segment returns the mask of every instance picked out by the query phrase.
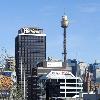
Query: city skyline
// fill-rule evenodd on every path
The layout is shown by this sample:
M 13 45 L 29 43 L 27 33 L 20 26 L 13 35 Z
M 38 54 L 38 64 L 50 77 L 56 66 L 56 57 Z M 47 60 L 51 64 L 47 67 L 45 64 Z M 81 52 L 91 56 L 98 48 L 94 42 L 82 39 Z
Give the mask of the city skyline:
M 99 45 L 100 39 L 99 28 L 100 16 L 99 11 L 100 13 L 100 1 L 98 0 L 92 0 L 84 1 L 80 0 L 76 1 L 68 0 L 50 0 L 52 1 L 44 0 L 34 0 L 25 1 L 23 0 L 19 0 L 15 1 L 11 0 L 10 1 L 3 0 L 0 4 L 0 10 L 1 14 L 0 19 L 0 35 L 1 33 L 0 42 L 0 48 L 5 47 L 10 55 L 15 55 L 15 38 L 18 34 L 18 30 L 22 27 L 30 27 L 30 26 L 34 27 L 44 28 L 43 29 L 47 36 L 47 58 L 48 56 L 52 57 L 51 56 L 57 59 L 63 59 L 63 57 L 61 53 L 63 52 L 63 30 L 61 27 L 61 18 L 64 14 L 64 11 L 68 17 L 69 23 L 69 25 L 67 29 L 67 48 L 68 56 L 67 58 L 75 59 L 76 58 L 79 60 L 85 61 L 90 63 L 95 62 L 93 61 L 97 59 L 100 60 L 100 56 L 99 53 L 100 49 Z

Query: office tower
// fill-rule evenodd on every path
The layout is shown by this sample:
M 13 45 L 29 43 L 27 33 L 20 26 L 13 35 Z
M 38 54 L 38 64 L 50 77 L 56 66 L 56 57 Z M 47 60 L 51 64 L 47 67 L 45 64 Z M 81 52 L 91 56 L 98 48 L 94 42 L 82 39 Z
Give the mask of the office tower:
M 27 81 L 27 100 L 39 100 L 39 96 L 37 95 L 39 91 L 40 90 L 36 88 L 39 88 L 37 83 L 38 77 L 34 76 L 36 77 L 32 76 L 28 76 Z
M 52 100 L 52 97 L 59 97 L 61 95 L 60 92 L 60 82 L 56 80 L 52 79 L 52 80 L 47 79 L 49 80 L 46 80 L 46 100 L 49 100 L 51 98 Z
M 88 70 L 88 68 L 90 65 L 88 63 L 85 63 L 85 62 L 81 61 L 78 64 L 80 70 L 80 75 L 83 78 L 84 75 L 85 75 L 85 71 Z M 92 67 L 92 65 L 91 66 Z M 90 68 L 89 69 L 90 69 Z M 91 70 L 92 70 L 92 69 Z
M 79 76 L 79 71 L 80 73 L 79 67 L 77 63 L 77 60 L 75 59 L 71 60 L 73 59 L 69 59 L 67 60 L 68 66 L 69 67 L 73 68 L 72 69 L 72 74 L 75 76 Z
M 100 63 L 97 65 L 95 65 L 95 69 L 93 73 L 94 77 L 95 84 L 96 83 L 100 83 Z
M 71 98 L 69 99 L 74 98 L 77 96 L 79 96 L 79 92 L 82 92 L 83 91 L 83 87 L 82 84 L 83 86 L 82 80 L 81 78 L 76 76 L 76 77 L 70 72 L 66 70 L 62 70 L 64 69 L 56 71 L 53 70 L 51 71 L 47 74 L 46 75 L 44 74 L 40 79 L 41 84 L 42 84 L 44 84 L 44 86 L 44 87 L 43 87 L 43 85 L 40 86 L 42 86 L 41 88 L 42 90 L 41 89 L 42 93 L 47 93 L 46 94 L 46 100 L 49 100 L 50 97 L 50 100 L 57 100 L 57 98 L 59 98 L 58 100 L 60 99 L 63 100 L 61 99 L 66 100 L 64 99 L 68 100 L 66 99 L 70 100 L 68 99 Z M 45 86 L 44 81 L 45 79 L 46 85 L 46 90 L 45 90 Z M 41 95 L 44 96 L 43 94 Z M 44 88 L 44 91 L 43 90 L 43 89 Z
M 24 27 L 26 28 L 21 28 L 18 32 L 18 34 L 16 38 L 15 39 L 15 54 L 16 66 L 17 82 L 23 89 L 23 87 L 24 81 L 23 83 L 24 79 L 24 75 L 26 80 L 28 76 L 31 75 L 32 69 L 32 67 L 35 67 L 37 63 L 45 60 L 46 58 L 46 34 L 43 33 L 43 29 L 38 28 L 34 27 Z M 24 74 L 25 72 L 25 76 Z
M 6 60 L 5 67 L 5 68 L 10 69 L 13 71 L 15 71 L 15 57 L 9 56 L 4 60 Z

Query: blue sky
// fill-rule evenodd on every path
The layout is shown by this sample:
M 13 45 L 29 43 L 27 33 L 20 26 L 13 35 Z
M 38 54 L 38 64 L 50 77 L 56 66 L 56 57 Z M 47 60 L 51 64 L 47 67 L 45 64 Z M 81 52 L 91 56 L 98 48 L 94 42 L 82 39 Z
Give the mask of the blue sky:
M 99 26 L 100 20 L 100 0 L 1 0 L 0 3 L 0 48 L 4 47 L 5 48 L 7 49 L 8 54 L 13 55 L 14 55 L 15 45 L 15 38 L 18 33 L 17 32 L 21 27 L 30 26 L 36 26 L 44 29 L 44 31 L 47 35 L 47 56 L 49 56 L 58 59 L 63 59 L 62 53 L 63 49 L 63 29 L 59 26 L 62 26 L 60 24 L 61 18 L 64 13 L 64 8 L 69 20 L 69 26 L 67 29 L 67 48 L 68 58 L 74 59 L 76 58 L 83 61 L 90 63 L 94 62 L 94 60 L 100 60 L 100 24 Z

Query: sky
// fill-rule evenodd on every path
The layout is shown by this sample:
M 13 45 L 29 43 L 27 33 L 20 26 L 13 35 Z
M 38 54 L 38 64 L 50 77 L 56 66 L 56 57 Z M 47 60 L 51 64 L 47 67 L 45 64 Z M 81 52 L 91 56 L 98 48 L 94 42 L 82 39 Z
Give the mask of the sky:
M 6 49 L 8 54 L 12 56 L 16 55 L 15 54 L 15 38 L 18 34 L 18 30 L 23 27 L 38 27 L 43 28 L 44 32 L 47 36 L 47 57 L 52 57 L 55 59 L 63 59 L 63 54 L 62 56 L 63 48 L 63 30 L 61 27 L 61 19 L 64 14 L 64 13 L 68 16 L 69 24 L 68 28 L 67 29 L 67 58 L 72 59 L 76 59 L 79 61 L 83 61 L 88 63 L 92 63 L 96 60 L 100 60 L 100 24 L 99 26 L 100 20 L 100 0 L 0 0 L 0 51 L 3 47 L 4 48 Z M 3 51 L 0 52 L 1 54 Z

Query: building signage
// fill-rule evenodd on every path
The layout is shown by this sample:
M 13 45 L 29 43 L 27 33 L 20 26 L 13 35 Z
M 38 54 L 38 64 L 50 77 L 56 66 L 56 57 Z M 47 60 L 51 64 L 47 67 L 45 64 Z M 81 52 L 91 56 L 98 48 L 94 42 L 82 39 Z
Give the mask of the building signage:
M 47 67 L 62 67 L 62 62 L 47 62 Z
M 67 71 L 66 71 L 51 71 L 51 74 L 54 75 L 66 75 L 71 73 Z

